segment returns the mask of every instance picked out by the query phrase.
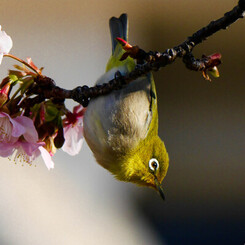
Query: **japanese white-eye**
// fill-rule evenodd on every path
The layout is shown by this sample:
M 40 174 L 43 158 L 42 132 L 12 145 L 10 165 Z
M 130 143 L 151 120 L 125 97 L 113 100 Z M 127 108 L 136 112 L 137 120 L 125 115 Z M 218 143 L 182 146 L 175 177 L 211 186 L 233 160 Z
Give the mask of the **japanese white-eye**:
M 157 101 L 155 85 L 152 74 L 150 72 L 148 75 L 140 77 L 123 88 L 115 91 L 107 95 L 98 97 L 90 101 L 84 116 L 84 136 L 98 163 L 103 167 L 111 172 L 118 180 L 135 183 L 140 186 L 147 186 L 156 189 L 164 200 L 164 195 L 161 187 L 161 183 L 167 172 L 169 164 L 169 160 L 167 151 L 163 142 L 158 135 L 158 122 Z M 107 82 L 114 78 L 116 72 L 119 71 L 123 75 L 130 72 L 135 69 L 136 63 L 132 58 L 128 57 L 124 60 L 120 61 L 124 51 L 122 47 L 116 40 L 117 37 L 127 40 L 128 30 L 127 14 L 123 14 L 118 18 L 112 17 L 109 22 L 112 42 L 112 55 L 109 60 L 106 69 L 106 73 L 99 78 L 96 84 L 102 84 Z

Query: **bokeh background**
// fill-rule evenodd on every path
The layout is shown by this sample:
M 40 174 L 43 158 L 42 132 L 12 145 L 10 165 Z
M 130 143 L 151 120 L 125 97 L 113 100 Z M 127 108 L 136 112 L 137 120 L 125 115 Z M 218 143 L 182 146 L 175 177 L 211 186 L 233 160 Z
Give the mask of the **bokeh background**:
M 223 244 L 242 244 L 245 240 L 245 192 L 244 188 L 245 152 L 245 71 L 244 67 L 245 43 L 245 20 L 240 20 L 231 26 L 228 30 L 219 32 L 195 49 L 194 54 L 199 57 L 203 54 L 223 53 L 223 64 L 219 67 L 221 76 L 210 83 L 202 78 L 200 74 L 186 69 L 180 60 L 154 74 L 157 87 L 159 106 L 159 134 L 164 140 L 170 156 L 170 169 L 163 183 L 166 199 L 165 204 L 154 191 L 117 181 L 106 171 L 97 165 L 86 143 L 78 156 L 72 157 L 61 151 L 54 156 L 55 170 L 48 171 L 41 161 L 36 161 L 36 167 L 22 166 L 1 158 L 0 171 L 0 244 L 28 245 L 33 244 L 124 244 L 132 245 L 145 244 Z M 83 84 L 92 85 L 103 72 L 111 50 L 108 21 L 111 16 L 118 16 L 124 12 L 128 13 L 130 21 L 130 43 L 139 45 L 146 50 L 156 50 L 163 51 L 180 43 L 196 30 L 221 16 L 236 5 L 237 0 L 187 0 L 183 1 L 173 0 L 113 0 L 79 0 L 0 0 L 0 25 L 13 38 L 14 46 L 11 52 L 20 58 L 31 57 L 37 65 L 45 67 L 44 74 L 53 78 L 59 86 L 70 89 Z M 6 58 L 0 68 L 0 75 L 2 79 L 14 62 Z M 74 106 L 73 102 L 68 102 L 69 106 Z

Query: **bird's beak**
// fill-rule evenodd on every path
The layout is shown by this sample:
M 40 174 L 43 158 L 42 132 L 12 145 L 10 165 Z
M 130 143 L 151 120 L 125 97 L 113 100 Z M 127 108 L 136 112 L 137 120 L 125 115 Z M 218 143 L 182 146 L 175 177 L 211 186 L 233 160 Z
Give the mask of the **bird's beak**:
M 165 200 L 165 196 L 163 192 L 163 190 L 157 178 L 155 176 L 155 184 L 158 191 L 163 200 Z

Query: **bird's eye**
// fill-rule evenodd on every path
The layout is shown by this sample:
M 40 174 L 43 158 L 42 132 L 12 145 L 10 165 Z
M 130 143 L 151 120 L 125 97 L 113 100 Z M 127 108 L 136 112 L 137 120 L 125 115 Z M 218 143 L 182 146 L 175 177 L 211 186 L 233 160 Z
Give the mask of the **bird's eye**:
M 156 171 L 159 167 L 159 163 L 157 159 L 153 158 L 149 160 L 149 167 L 152 171 Z

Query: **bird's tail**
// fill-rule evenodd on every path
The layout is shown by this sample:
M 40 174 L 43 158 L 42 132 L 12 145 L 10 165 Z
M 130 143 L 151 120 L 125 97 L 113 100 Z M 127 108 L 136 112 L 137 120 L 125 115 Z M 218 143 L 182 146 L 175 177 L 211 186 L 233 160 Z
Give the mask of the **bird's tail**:
M 116 37 L 119 37 L 127 41 L 128 37 L 128 21 L 127 14 L 123 13 L 119 18 L 113 17 L 109 20 L 110 31 L 111 33 L 112 50 L 112 54 L 114 54 L 116 47 L 118 43 L 116 40 Z
M 110 19 L 109 23 L 111 35 L 112 49 L 112 54 L 107 64 L 106 71 L 107 72 L 113 68 L 122 67 L 123 65 L 125 73 L 125 72 L 129 72 L 133 70 L 135 66 L 135 63 L 133 59 L 129 57 L 122 61 L 120 60 L 124 52 L 125 52 L 122 47 L 115 38 L 119 37 L 127 41 L 128 39 L 128 21 L 127 14 L 122 14 L 119 18 L 113 17 Z

